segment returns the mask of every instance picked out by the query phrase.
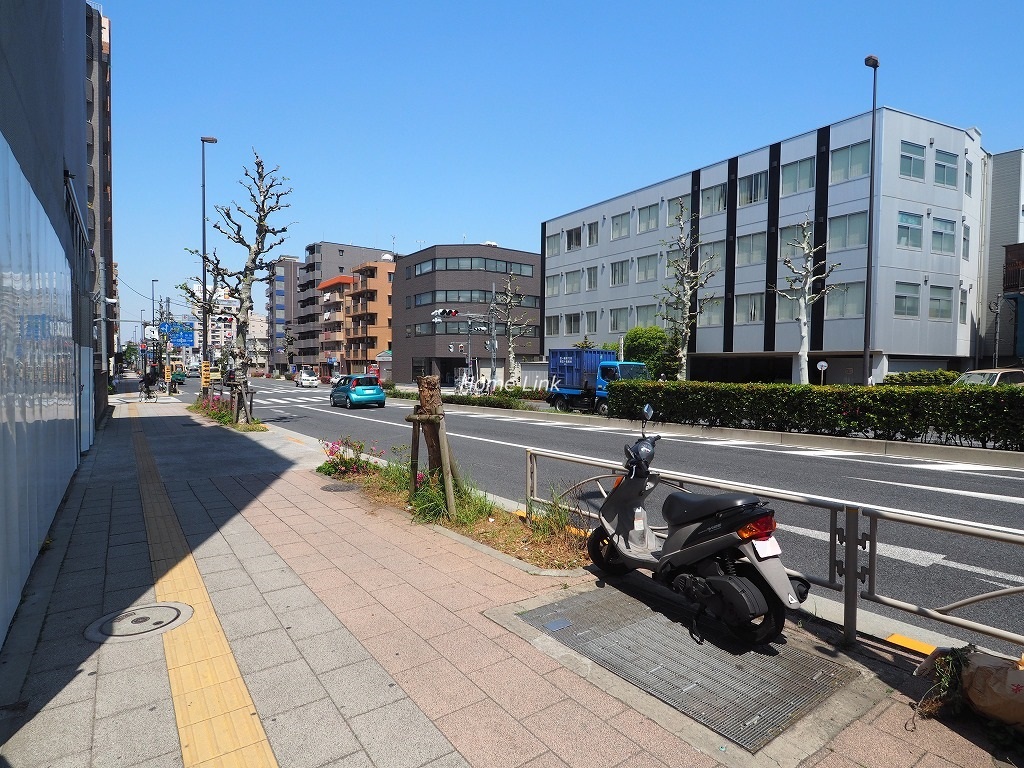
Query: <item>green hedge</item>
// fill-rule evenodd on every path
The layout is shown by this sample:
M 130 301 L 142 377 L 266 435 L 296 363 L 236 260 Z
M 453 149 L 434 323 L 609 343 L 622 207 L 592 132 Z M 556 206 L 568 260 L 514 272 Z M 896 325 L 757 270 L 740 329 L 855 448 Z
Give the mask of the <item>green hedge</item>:
M 958 372 L 940 369 L 936 370 L 924 370 L 887 374 L 881 384 L 888 385 L 913 386 L 935 386 L 950 385 L 959 376 Z
M 842 385 L 828 386 L 773 384 L 733 384 L 702 382 L 647 382 L 625 381 L 610 384 L 609 416 L 636 420 L 644 403 L 650 402 L 656 412 L 656 420 L 682 424 L 894 440 L 978 446 L 1024 452 L 1024 386 L 887 386 L 869 387 Z

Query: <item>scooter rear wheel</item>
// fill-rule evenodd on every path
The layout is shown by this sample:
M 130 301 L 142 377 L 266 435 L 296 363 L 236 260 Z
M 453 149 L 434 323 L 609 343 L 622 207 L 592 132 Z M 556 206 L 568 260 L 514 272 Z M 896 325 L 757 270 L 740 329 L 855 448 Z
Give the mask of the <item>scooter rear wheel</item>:
M 588 553 L 595 566 L 604 574 L 610 576 L 620 576 L 626 574 L 632 569 L 620 561 L 617 551 L 607 531 L 600 525 L 591 532 L 587 542 Z
M 762 616 L 757 619 L 739 624 L 727 624 L 730 632 L 743 642 L 753 645 L 760 645 L 775 639 L 782 631 L 784 627 L 786 610 L 785 605 L 771 589 L 754 567 L 747 564 L 738 564 L 736 573 L 746 578 L 762 593 L 769 610 Z

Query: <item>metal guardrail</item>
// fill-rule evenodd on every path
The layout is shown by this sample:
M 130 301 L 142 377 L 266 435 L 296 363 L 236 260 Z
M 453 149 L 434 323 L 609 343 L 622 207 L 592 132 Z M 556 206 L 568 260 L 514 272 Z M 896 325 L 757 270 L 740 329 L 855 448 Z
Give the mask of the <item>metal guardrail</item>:
M 791 571 L 818 586 L 843 594 L 844 618 L 843 623 L 844 641 L 851 643 L 856 642 L 858 602 L 863 599 L 1023 646 L 1024 636 L 978 622 L 950 615 L 955 610 L 985 601 L 1024 593 L 1024 586 L 996 589 L 940 607 L 928 608 L 883 595 L 877 591 L 879 535 L 878 521 L 882 520 L 1017 545 L 1024 551 L 1024 530 L 1008 528 L 883 507 L 872 506 L 850 501 L 809 495 L 666 470 L 658 471 L 662 482 L 680 488 L 687 484 L 708 488 L 754 494 L 758 496 L 820 509 L 829 514 L 829 548 L 828 573 L 825 577 Z M 534 448 L 526 448 L 526 505 L 551 505 L 555 500 L 540 497 L 538 460 L 546 459 L 611 471 L 573 484 L 566 492 L 593 482 L 603 496 L 608 495 L 600 480 L 619 477 L 624 473 L 620 462 Z M 859 549 L 867 552 L 867 565 L 860 565 Z M 580 509 L 581 514 L 596 520 L 596 514 Z M 867 520 L 866 531 L 861 532 L 861 518 Z

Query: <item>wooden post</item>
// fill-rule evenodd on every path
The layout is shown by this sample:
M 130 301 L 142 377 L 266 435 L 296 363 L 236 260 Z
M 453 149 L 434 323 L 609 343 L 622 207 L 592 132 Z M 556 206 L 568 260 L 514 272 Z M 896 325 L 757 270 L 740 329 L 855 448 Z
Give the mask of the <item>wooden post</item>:
M 417 489 L 417 483 L 419 459 L 419 442 L 421 429 L 419 421 L 412 421 L 412 438 L 410 458 L 410 488 L 409 501 L 411 505 Z
M 439 376 L 424 376 L 417 379 L 419 390 L 420 403 L 406 419 L 413 424 L 413 438 L 410 467 L 412 475 L 411 494 L 415 494 L 418 465 L 419 434 L 421 430 L 428 449 L 428 472 L 435 477 L 440 474 L 445 490 L 446 503 L 450 515 L 455 513 L 455 488 L 460 485 L 457 468 L 452 458 L 443 423 L 444 415 L 440 393 Z

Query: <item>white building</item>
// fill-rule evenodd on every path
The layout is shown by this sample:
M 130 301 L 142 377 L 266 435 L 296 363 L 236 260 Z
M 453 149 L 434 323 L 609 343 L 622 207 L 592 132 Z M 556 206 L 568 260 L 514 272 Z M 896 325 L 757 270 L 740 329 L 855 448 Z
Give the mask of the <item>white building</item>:
M 799 336 L 790 301 L 777 297 L 773 286 L 787 287 L 782 259 L 806 218 L 813 223 L 815 241 L 828 264 L 840 263 L 829 282 L 846 284 L 812 307 L 810 321 L 811 381 L 819 381 L 815 363 L 828 361 L 828 383 L 860 383 L 863 375 L 871 119 L 868 112 L 543 222 L 542 226 L 545 284 L 545 347 L 567 347 L 587 336 L 597 343 L 614 342 L 636 325 L 665 325 L 658 317 L 669 252 L 679 232 L 676 219 L 680 203 L 694 215 L 692 234 L 703 256 L 713 256 L 722 268 L 701 294 L 718 298 L 701 313 L 691 343 L 690 370 L 693 378 L 728 381 L 789 381 Z M 991 158 L 981 147 L 978 129 L 960 129 L 884 107 L 878 110 L 874 218 L 873 275 L 870 301 L 872 374 L 876 382 L 889 372 L 945 367 L 962 368 L 974 363 L 981 337 L 979 319 L 985 314 L 987 264 L 983 244 Z

